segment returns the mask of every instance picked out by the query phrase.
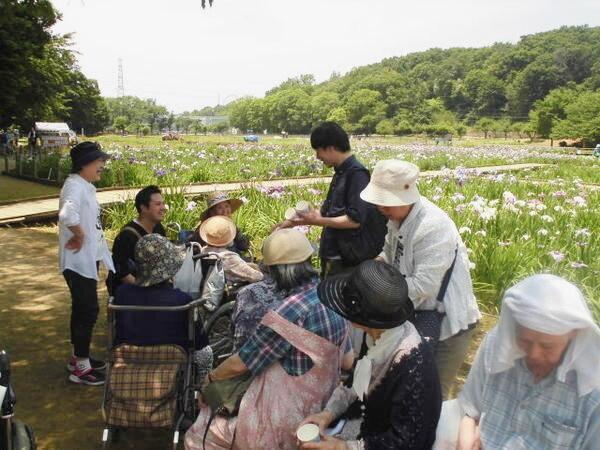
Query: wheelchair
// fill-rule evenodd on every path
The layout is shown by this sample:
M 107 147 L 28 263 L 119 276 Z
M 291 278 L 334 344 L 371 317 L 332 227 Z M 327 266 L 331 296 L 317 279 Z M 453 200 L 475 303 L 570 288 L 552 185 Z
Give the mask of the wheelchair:
M 198 311 L 202 304 L 203 300 L 195 300 L 183 306 L 143 306 L 115 305 L 111 296 L 108 303 L 108 357 L 102 405 L 102 412 L 105 424 L 102 436 L 102 445 L 105 450 L 122 430 L 132 428 L 170 428 L 173 434 L 173 449 L 177 448 L 180 433 L 185 431 L 197 416 L 196 393 L 197 368 L 193 360 L 196 338 L 196 322 L 199 318 Z M 142 346 L 116 342 L 115 323 L 117 311 L 147 311 L 160 312 L 164 314 L 186 312 L 188 325 L 188 349 L 172 344 L 163 344 Z
M 226 283 L 222 296 L 214 307 L 209 309 L 203 307 L 201 313 L 203 319 L 204 329 L 213 352 L 213 363 L 215 367 L 232 354 L 234 346 L 234 323 L 232 317 L 238 291 L 243 287 L 247 285 L 246 283 Z M 201 255 L 197 257 L 201 260 L 203 275 L 203 284 L 211 266 L 216 265 L 217 258 L 210 255 Z
M 232 317 L 236 299 L 237 292 L 243 287 L 247 285 L 246 283 L 234 283 L 226 282 L 222 297 L 217 302 L 216 308 L 212 309 L 205 307 L 200 309 L 200 314 L 203 318 L 204 330 L 208 337 L 209 344 L 213 350 L 213 355 L 214 367 L 216 367 L 224 360 L 233 353 L 234 343 L 234 325 Z M 204 285 L 210 270 L 217 262 L 218 258 L 214 255 L 206 254 L 199 254 L 194 256 L 195 261 L 201 264 L 202 270 L 202 284 L 199 292 L 203 291 Z M 194 232 L 191 230 L 184 230 L 177 222 L 167 224 L 167 229 L 173 232 L 175 237 L 174 242 L 179 245 L 187 245 Z M 254 262 L 255 258 L 250 249 L 244 257 L 247 262 Z

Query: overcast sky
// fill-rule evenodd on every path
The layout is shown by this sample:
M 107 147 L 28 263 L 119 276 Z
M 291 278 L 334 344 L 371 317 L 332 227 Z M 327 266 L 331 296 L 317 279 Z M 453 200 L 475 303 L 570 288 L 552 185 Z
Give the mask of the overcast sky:
M 290 77 L 312 72 L 319 82 L 328 78 L 333 71 L 344 73 L 354 67 L 433 47 L 484 46 L 497 42 L 516 42 L 520 36 L 553 29 L 563 25 L 600 25 L 600 0 L 251 0 L 215 0 L 212 8 L 201 9 L 200 0 L 52 0 L 64 18 L 54 28 L 55 33 L 72 33 L 81 68 L 88 77 L 98 80 L 103 96 L 117 96 L 118 59 L 122 57 L 125 95 L 153 98 L 177 113 L 228 101 L 246 95 L 263 96 L 265 91 Z

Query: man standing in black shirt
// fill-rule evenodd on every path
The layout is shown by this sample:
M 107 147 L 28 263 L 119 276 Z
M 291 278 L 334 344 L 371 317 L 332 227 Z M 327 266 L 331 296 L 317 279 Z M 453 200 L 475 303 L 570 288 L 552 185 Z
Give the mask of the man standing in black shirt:
M 112 296 L 119 285 L 127 283 L 131 284 L 136 282 L 134 249 L 136 244 L 141 237 L 154 232 L 165 237 L 166 233 L 161 223 L 166 212 L 166 207 L 159 186 L 150 185 L 138 192 L 135 198 L 135 207 L 138 213 L 138 217 L 125 225 L 120 231 L 113 244 L 112 255 L 116 271 L 113 277 L 108 279 L 109 290 Z
M 352 155 L 348 134 L 335 122 L 324 122 L 311 132 L 311 145 L 316 153 L 316 158 L 322 161 L 326 166 L 334 168 L 334 174 L 325 201 L 320 210 L 312 210 L 305 213 L 299 213 L 297 218 L 284 221 L 279 227 L 284 228 L 299 225 L 314 225 L 323 227 L 320 243 L 320 254 L 323 278 L 340 273 L 347 272 L 365 260 L 374 258 L 381 252 L 387 230 L 385 218 L 371 205 L 361 199 L 359 194 L 370 182 L 370 172 Z

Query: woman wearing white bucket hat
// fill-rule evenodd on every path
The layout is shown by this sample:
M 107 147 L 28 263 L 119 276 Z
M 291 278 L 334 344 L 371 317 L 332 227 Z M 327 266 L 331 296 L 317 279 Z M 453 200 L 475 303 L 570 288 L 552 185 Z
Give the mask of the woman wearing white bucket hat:
M 448 397 L 456 375 L 466 355 L 471 336 L 480 316 L 473 290 L 470 276 L 467 250 L 453 221 L 443 210 L 419 194 L 417 182 L 420 169 L 415 165 L 401 160 L 385 160 L 377 163 L 373 171 L 370 183 L 360 194 L 362 199 L 377 206 L 380 212 L 388 218 L 388 229 L 383 250 L 379 258 L 398 268 L 405 277 L 409 288 L 409 295 L 415 305 L 415 326 L 436 348 L 436 359 L 444 398 Z

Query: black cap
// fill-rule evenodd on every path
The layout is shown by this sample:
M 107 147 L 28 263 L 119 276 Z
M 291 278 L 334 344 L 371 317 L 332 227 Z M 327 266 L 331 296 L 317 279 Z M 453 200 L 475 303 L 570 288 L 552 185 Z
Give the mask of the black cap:
M 77 172 L 86 165 L 98 159 L 105 160 L 109 159 L 110 156 L 106 153 L 102 151 L 100 145 L 97 143 L 89 141 L 85 141 L 76 145 L 70 150 L 70 154 L 72 161 L 72 167 L 74 172 Z
M 369 328 L 386 329 L 397 327 L 413 316 L 414 306 L 408 295 L 408 286 L 404 277 L 398 269 L 382 261 L 369 260 L 362 263 L 349 274 L 333 276 L 322 281 L 318 286 L 317 290 L 320 301 L 326 306 L 350 321 Z

